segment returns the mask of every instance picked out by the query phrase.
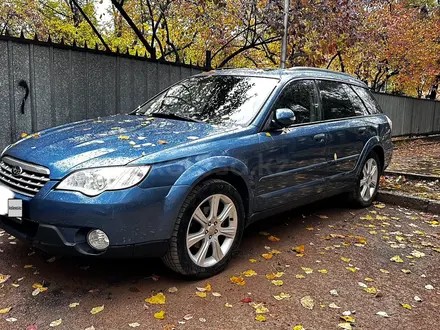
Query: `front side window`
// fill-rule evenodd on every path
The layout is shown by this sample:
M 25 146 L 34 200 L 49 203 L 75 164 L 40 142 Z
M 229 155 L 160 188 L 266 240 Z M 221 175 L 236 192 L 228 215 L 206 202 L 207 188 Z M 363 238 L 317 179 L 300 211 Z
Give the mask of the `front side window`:
M 171 115 L 182 117 L 217 125 L 238 125 L 243 126 L 248 125 L 256 115 L 278 82 L 278 79 L 243 76 L 211 75 L 213 76 L 205 76 L 193 77 L 182 81 L 171 87 L 139 108 L 134 114 L 148 116 L 156 114 Z
M 295 81 L 288 84 L 281 93 L 273 107 L 274 110 L 282 108 L 286 108 L 290 109 L 294 112 L 296 119 L 295 124 L 307 123 L 318 120 L 316 117 L 315 106 L 315 91 L 314 82 L 309 80 L 302 80 L 300 81 Z
M 339 82 L 331 81 L 319 81 L 318 85 L 320 90 L 323 114 L 324 120 L 338 119 L 364 115 L 365 108 L 357 95 L 352 91 L 348 85 Z

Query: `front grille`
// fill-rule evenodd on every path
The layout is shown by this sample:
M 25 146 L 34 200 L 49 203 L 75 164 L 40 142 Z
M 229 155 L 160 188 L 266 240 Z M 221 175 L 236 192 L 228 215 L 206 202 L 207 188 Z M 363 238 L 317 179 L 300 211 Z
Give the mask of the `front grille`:
M 6 185 L 13 191 L 33 198 L 49 180 L 50 171 L 47 168 L 25 162 L 9 157 L 4 157 L 0 162 L 0 182 Z

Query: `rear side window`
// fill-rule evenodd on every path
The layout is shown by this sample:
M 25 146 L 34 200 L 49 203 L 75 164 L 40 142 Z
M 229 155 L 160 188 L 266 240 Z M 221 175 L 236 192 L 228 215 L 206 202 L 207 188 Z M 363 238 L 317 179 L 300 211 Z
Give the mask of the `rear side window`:
M 338 119 L 365 115 L 367 112 L 364 105 L 358 95 L 347 85 L 342 83 L 331 81 L 318 81 L 321 97 L 323 114 L 324 120 Z
M 295 124 L 307 123 L 318 120 L 316 118 L 314 103 L 315 105 L 315 91 L 314 82 L 310 80 L 303 80 L 299 81 L 294 81 L 288 84 L 284 89 L 274 105 L 272 109 L 288 108 L 294 111 L 296 119 Z
M 382 113 L 382 111 L 379 105 L 369 90 L 366 88 L 361 87 L 357 86 L 351 86 L 358 95 L 360 96 L 368 110 L 369 114 L 378 114 Z

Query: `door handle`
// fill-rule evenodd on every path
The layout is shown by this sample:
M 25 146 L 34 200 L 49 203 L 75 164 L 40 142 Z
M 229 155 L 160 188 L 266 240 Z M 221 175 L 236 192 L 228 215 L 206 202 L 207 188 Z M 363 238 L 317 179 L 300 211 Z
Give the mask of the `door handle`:
M 316 134 L 318 135 L 314 135 L 314 137 L 313 137 L 315 141 L 319 143 L 323 143 L 325 140 L 326 135 L 324 134 Z
M 358 132 L 361 134 L 365 134 L 366 132 L 366 127 L 362 127 L 358 129 Z

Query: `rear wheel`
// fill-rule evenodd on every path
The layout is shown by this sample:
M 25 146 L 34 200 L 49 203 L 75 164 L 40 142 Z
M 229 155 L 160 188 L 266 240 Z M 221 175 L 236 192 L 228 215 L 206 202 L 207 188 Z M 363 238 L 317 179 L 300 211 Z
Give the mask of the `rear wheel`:
M 240 242 L 244 226 L 244 210 L 240 195 L 234 187 L 225 181 L 213 179 L 205 181 L 199 185 L 189 194 L 182 207 L 176 222 L 169 250 L 163 258 L 164 263 L 173 270 L 184 275 L 201 278 L 212 276 L 225 268 L 232 255 L 233 251 L 237 248 Z
M 378 191 L 381 168 L 380 160 L 376 153 L 371 152 L 367 158 L 364 163 L 361 171 L 356 181 L 356 188 L 352 193 L 351 198 L 356 205 L 360 207 L 366 207 L 370 206 L 376 197 Z

